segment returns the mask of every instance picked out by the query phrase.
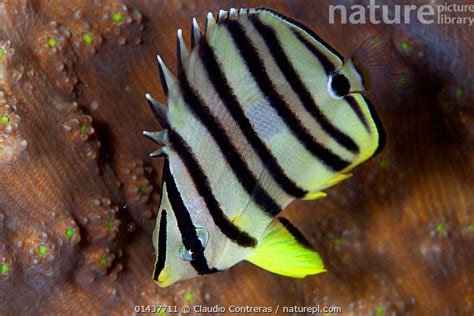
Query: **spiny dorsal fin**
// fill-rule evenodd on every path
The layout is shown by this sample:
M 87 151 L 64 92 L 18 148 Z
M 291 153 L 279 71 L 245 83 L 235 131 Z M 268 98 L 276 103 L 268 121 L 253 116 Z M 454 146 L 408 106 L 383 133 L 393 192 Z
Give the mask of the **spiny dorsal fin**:
M 177 56 L 178 74 L 178 78 L 181 74 L 181 72 L 185 70 L 187 65 L 186 64 L 189 59 L 189 52 L 183 39 L 182 30 L 183 29 L 178 29 L 177 32 Z
M 309 243 L 297 229 L 287 220 L 283 218 L 279 218 L 271 223 L 267 230 L 265 235 L 258 245 L 251 257 L 246 260 L 264 269 L 277 274 L 297 278 L 303 278 L 309 275 L 317 274 L 325 271 L 322 261 L 318 253 L 311 247 Z
M 158 123 L 165 129 L 162 131 L 153 132 L 143 131 L 144 135 L 151 140 L 156 143 L 164 146 L 168 144 L 168 133 L 167 129 L 170 125 L 168 120 L 166 108 L 156 100 L 149 94 L 145 94 L 146 98 L 151 109 Z M 162 147 L 157 150 L 151 153 L 150 152 L 150 157 L 158 157 L 166 155 L 166 147 Z
M 157 144 L 162 145 L 166 145 L 169 143 L 168 134 L 168 130 L 165 130 L 161 131 L 154 131 L 156 132 L 143 131 L 143 135 L 151 140 Z
M 167 156 L 166 147 L 160 147 L 160 148 L 153 152 L 148 155 L 152 158 L 153 158 L 165 156 Z
M 229 18 L 232 19 L 237 18 L 239 15 L 239 10 L 238 10 L 234 8 L 230 8 L 229 13 Z
M 205 33 L 206 37 L 210 37 L 216 25 L 216 22 L 211 12 L 210 11 L 207 15 L 206 20 Z
M 249 12 L 249 10 L 247 9 L 240 9 L 230 8 L 229 11 L 221 10 L 219 10 L 218 15 L 216 22 L 217 26 L 218 25 L 228 20 L 234 20 L 238 19 L 241 14 L 246 16 Z
M 228 12 L 224 10 L 223 11 L 222 9 L 218 11 L 218 14 L 216 23 L 218 23 L 223 20 L 228 19 L 229 15 L 228 17 Z
M 168 120 L 167 111 L 165 107 L 151 96 L 148 92 L 145 96 L 150 107 L 153 113 L 155 118 L 158 122 L 163 128 L 168 128 L 170 124 Z
M 177 81 L 175 77 L 172 73 L 164 63 L 160 55 L 157 55 L 157 58 L 159 66 L 160 77 L 163 89 L 166 96 L 168 96 L 169 88 L 170 87 L 175 85 Z
M 202 32 L 201 31 L 198 23 L 196 19 L 193 16 L 192 23 L 192 30 L 191 34 L 192 48 L 193 50 L 195 46 L 196 47 L 200 40 L 202 36 Z

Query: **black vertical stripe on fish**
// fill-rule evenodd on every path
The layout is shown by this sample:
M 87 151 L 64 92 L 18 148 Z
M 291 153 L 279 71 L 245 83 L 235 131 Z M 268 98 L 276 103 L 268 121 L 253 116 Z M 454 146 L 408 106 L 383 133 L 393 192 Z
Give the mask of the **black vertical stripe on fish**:
M 350 162 L 343 159 L 316 141 L 310 133 L 304 128 L 299 120 L 286 103 L 280 94 L 276 90 L 271 80 L 265 70 L 263 61 L 261 59 L 257 50 L 250 41 L 239 23 L 230 19 L 226 24 L 231 35 L 238 49 L 241 56 L 245 62 L 249 71 L 262 93 L 268 100 L 270 104 L 276 111 L 279 116 L 290 130 L 312 155 L 318 159 L 326 166 L 336 172 L 342 170 L 351 164 Z
M 378 153 L 384 148 L 386 141 L 386 133 L 381 121 L 374 107 L 368 98 L 363 95 L 361 95 L 367 105 L 373 121 L 377 129 L 378 135 L 378 146 L 372 157 Z
M 333 74 L 336 69 L 333 63 L 312 43 L 306 38 L 297 30 L 292 30 L 295 35 L 309 51 L 313 54 L 323 67 L 327 75 Z
M 176 218 L 179 230 L 182 237 L 182 241 L 185 248 L 192 253 L 192 259 L 190 262 L 193 267 L 196 271 L 200 275 L 218 272 L 219 271 L 215 268 L 210 269 L 204 254 L 204 249 L 196 233 L 196 228 L 193 223 L 190 215 L 182 199 L 172 175 L 171 172 L 168 159 L 166 159 L 165 162 L 163 177 L 167 190 L 167 195 Z
M 268 12 L 278 17 L 299 28 L 305 32 L 332 53 L 341 61 L 341 65 L 344 61 L 344 56 L 341 54 L 327 43 L 313 31 L 309 28 L 303 24 L 278 12 L 271 9 L 263 8 L 259 8 L 255 10 L 257 11 L 255 12 L 263 11 Z
M 354 97 L 355 96 L 350 95 L 346 95 L 344 98 L 344 99 L 351 107 L 354 112 L 357 116 L 360 121 L 364 126 L 368 133 L 370 133 L 370 127 L 368 123 L 366 118 L 362 112 L 358 103 Z
M 153 279 L 158 281 L 158 277 L 165 265 L 166 257 L 167 234 L 167 214 L 166 210 L 162 210 L 160 221 L 159 231 L 158 246 L 158 257 L 156 263 L 155 261 L 155 266 L 153 274 Z
M 329 134 L 335 141 L 348 150 L 353 153 L 359 153 L 359 147 L 350 137 L 335 127 L 321 111 L 303 82 L 300 76 L 296 71 L 284 50 L 273 28 L 265 24 L 255 15 L 250 15 L 250 20 L 266 44 L 273 59 L 276 63 L 304 107 L 319 124 L 325 132 Z
M 199 54 L 209 78 L 224 105 L 238 125 L 244 135 L 251 146 L 255 151 L 273 178 L 287 194 L 300 198 L 306 195 L 308 192 L 300 187 L 286 175 L 284 171 L 268 148 L 257 134 L 242 108 L 218 62 L 213 50 L 209 45 L 206 40 L 202 40 L 200 46 Z
M 250 196 L 255 188 L 259 184 L 256 178 L 249 169 L 247 164 L 230 140 L 225 130 L 213 115 L 208 107 L 194 89 L 192 88 L 183 71 L 178 73 L 181 92 L 185 103 L 189 106 L 193 113 L 207 130 L 215 141 L 228 164 L 241 185 Z M 281 208 L 267 193 L 263 193 L 269 196 L 265 199 L 271 201 L 271 203 L 259 205 L 263 210 L 273 216 L 279 212 Z M 257 199 L 255 203 L 260 203 Z
M 280 222 L 287 230 L 299 243 L 307 248 L 312 249 L 314 249 L 313 248 L 309 242 L 304 236 L 290 221 L 285 218 L 281 217 L 277 218 Z
M 171 128 L 168 133 L 170 142 L 172 147 L 176 151 L 191 177 L 196 189 L 203 199 L 207 207 L 214 222 L 219 228 L 224 235 L 234 242 L 243 247 L 255 247 L 257 244 L 257 240 L 246 232 L 241 230 L 227 218 L 214 196 L 208 179 L 201 166 L 196 159 L 190 148 L 182 137 Z

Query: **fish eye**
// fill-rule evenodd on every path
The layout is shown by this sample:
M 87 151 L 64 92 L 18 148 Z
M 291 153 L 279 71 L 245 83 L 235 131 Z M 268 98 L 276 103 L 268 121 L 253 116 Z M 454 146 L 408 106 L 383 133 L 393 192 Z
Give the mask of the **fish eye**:
M 328 89 L 331 95 L 335 97 L 340 98 L 346 95 L 350 92 L 350 83 L 346 76 L 340 73 L 335 73 L 329 77 L 328 85 Z
M 197 229 L 196 227 L 196 234 L 200 242 L 202 247 L 202 252 L 205 249 L 208 243 L 209 239 L 209 233 L 206 229 L 202 227 L 198 227 Z M 191 249 L 186 249 L 184 245 L 183 244 L 180 248 L 179 252 L 181 259 L 185 260 L 186 261 L 190 261 L 194 259 L 194 254 Z

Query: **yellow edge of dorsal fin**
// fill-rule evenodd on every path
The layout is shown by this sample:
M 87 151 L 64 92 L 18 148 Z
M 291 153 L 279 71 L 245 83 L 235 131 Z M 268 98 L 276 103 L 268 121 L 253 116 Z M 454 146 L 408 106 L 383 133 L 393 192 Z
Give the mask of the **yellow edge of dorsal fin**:
M 303 197 L 302 199 L 305 200 L 315 200 L 317 199 L 326 197 L 328 195 L 324 192 L 321 191 L 317 192 L 310 192 Z
M 261 268 L 274 273 L 295 278 L 303 278 L 309 275 L 314 275 L 325 271 L 323 263 L 319 255 L 310 245 L 300 232 L 287 220 L 283 218 L 278 218 L 271 223 L 267 229 L 265 235 L 259 243 L 254 253 L 246 260 Z

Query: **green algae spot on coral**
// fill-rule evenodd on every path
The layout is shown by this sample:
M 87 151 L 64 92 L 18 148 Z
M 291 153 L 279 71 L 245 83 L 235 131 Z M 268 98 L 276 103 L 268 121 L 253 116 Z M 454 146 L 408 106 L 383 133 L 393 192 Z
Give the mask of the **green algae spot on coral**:
M 9 268 L 8 264 L 4 263 L 3 263 L 1 264 L 0 265 L 0 273 L 2 274 L 6 274 L 8 272 Z
M 65 232 L 66 237 L 70 240 L 71 239 L 72 239 L 74 235 L 74 231 L 73 228 L 69 227 L 68 227 Z
M 112 14 L 112 19 L 114 23 L 119 24 L 123 21 L 123 13 L 119 11 L 117 11 Z
M 100 266 L 104 267 L 108 265 L 108 259 L 106 257 L 102 257 L 101 259 L 100 257 L 99 264 Z
M 80 131 L 82 134 L 86 134 L 87 130 L 87 125 L 84 123 L 83 122 L 80 126 Z
M 401 45 L 402 50 L 408 53 L 411 49 L 411 48 L 410 44 L 406 41 L 404 41 Z
M 94 40 L 93 35 L 90 33 L 83 33 L 82 37 L 83 41 L 86 45 L 90 45 L 93 44 Z
M 57 46 L 57 40 L 53 37 L 49 37 L 47 41 L 49 46 L 52 48 L 58 47 Z
M 452 105 L 449 102 L 443 101 L 441 103 L 442 108 L 447 112 L 451 112 L 453 109 Z
M 38 253 L 38 255 L 42 257 L 46 256 L 46 255 L 48 251 L 47 247 L 45 246 L 47 245 L 39 245 L 37 249 Z
M 0 117 L 0 122 L 3 124 L 8 124 L 10 121 L 9 117 L 6 115 L 4 115 Z
M 185 300 L 189 303 L 191 303 L 194 299 L 194 297 L 192 293 L 190 292 L 186 292 L 186 294 L 185 292 L 183 296 L 184 300 Z
M 407 83 L 408 81 L 408 80 L 407 76 L 403 75 L 402 75 L 400 76 L 399 77 L 399 84 L 403 85 Z
M 463 94 L 462 89 L 458 87 L 455 89 L 455 96 L 458 98 L 462 98 Z
M 474 224 L 470 224 L 472 225 L 467 226 L 467 230 L 470 231 L 474 231 Z
M 143 196 L 147 195 L 148 194 L 148 190 L 144 187 L 140 187 L 139 189 L 139 193 Z
M 442 234 L 445 230 L 445 225 L 441 224 L 437 224 L 435 229 L 438 234 Z
M 375 309 L 375 313 L 378 315 L 382 315 L 385 311 L 385 307 L 381 305 L 377 306 Z
M 108 220 L 106 224 L 107 228 L 110 229 L 114 228 L 115 225 L 114 224 L 112 220 Z
M 382 158 L 380 159 L 379 159 L 378 163 L 380 168 L 385 169 L 389 166 L 389 163 L 387 159 Z
M 4 57 L 6 55 L 5 50 L 0 48 L 0 58 Z
M 339 238 L 335 238 L 334 240 L 334 244 L 335 246 L 339 246 L 342 242 L 341 238 L 337 237 Z

